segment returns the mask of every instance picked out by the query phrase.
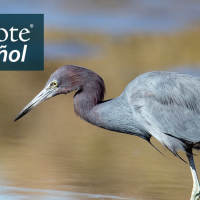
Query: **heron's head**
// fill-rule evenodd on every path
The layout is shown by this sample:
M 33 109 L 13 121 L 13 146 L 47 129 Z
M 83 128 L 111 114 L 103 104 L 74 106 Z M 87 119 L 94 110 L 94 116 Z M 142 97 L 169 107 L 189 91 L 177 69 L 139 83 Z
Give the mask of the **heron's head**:
M 88 80 L 92 78 L 95 75 L 99 76 L 92 71 L 82 67 L 71 65 L 67 65 L 61 67 L 54 72 L 50 77 L 45 86 L 43 90 L 23 109 L 22 110 L 15 119 L 15 121 L 22 117 L 29 112 L 39 104 L 44 101 L 50 98 L 60 94 L 66 94 L 72 91 L 77 90 L 81 90 L 83 85 L 85 85 Z

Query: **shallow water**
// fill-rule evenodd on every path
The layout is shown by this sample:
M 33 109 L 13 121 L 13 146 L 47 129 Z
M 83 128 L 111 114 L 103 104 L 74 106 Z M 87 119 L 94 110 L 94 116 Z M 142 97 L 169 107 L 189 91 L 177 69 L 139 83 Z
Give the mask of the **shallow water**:
M 0 187 L 0 200 L 5 198 L 12 199 L 88 199 L 150 199 L 154 200 L 183 199 L 189 199 L 190 194 L 192 187 L 192 181 L 189 166 L 164 149 L 158 142 L 153 139 L 152 142 L 165 156 L 162 155 L 153 148 L 146 142 L 138 137 L 107 131 L 93 126 L 83 121 L 76 117 L 73 111 L 73 94 L 62 95 L 47 101 L 43 103 L 17 122 L 13 123 L 13 121 L 18 112 L 42 89 L 47 79 L 46 75 L 39 75 L 39 72 L 23 72 L 25 73 L 14 72 L 8 73 L 0 74 L 1 81 L 12 80 L 12 84 L 8 84 L 6 89 L 2 90 L 0 121 L 1 125 L 0 158 L 0 174 L 1 178 Z M 200 170 L 199 153 L 195 152 L 199 156 L 195 157 L 198 172 Z M 20 83 L 21 87 L 16 91 L 12 85 L 16 85 Z M 109 89 L 109 96 L 117 96 L 117 94 Z M 124 79 L 116 78 L 123 85 Z M 185 154 L 179 154 L 186 160 Z M 116 81 L 112 76 L 110 82 Z M 105 72 L 101 77 L 107 77 Z
M 47 200 L 88 200 L 86 199 L 95 200 L 107 200 L 111 199 L 116 200 L 129 200 L 130 198 L 125 198 L 116 196 L 102 195 L 98 195 L 83 193 L 74 192 L 54 190 L 47 190 L 37 189 L 27 188 L 13 187 L 0 185 L 0 199 L 3 200 L 7 199 L 12 200 L 30 199 Z M 130 199 L 134 200 L 134 198 L 132 198 Z
M 38 0 L 34 1 L 12 0 L 2 0 L 1 2 L 0 13 L 45 13 L 45 27 L 51 29 L 62 29 L 74 31 L 88 32 L 97 32 L 113 34 L 128 34 L 144 32 L 152 33 L 163 32 L 170 32 L 186 28 L 187 26 L 200 20 L 200 2 L 196 0 L 153 0 L 149 1 L 141 0 L 125 0 L 121 1 L 117 0 L 104 1 L 84 0 L 57 0 L 59 1 L 51 0 Z
M 101 54 L 100 53 L 100 51 L 97 46 L 91 45 L 83 44 L 79 42 L 68 41 L 68 43 L 61 42 L 51 43 L 47 43 L 45 44 L 44 53 L 45 59 L 52 60 L 57 60 L 65 58 L 65 59 L 70 58 L 75 58 L 90 57 Z
M 153 0 L 149 1 L 141 0 L 128 0 L 118 1 L 114 0 L 106 1 L 80 0 L 57 0 L 59 1 L 51 0 L 38 0 L 34 1 L 12 0 L 1 0 L 0 12 L 1 14 L 14 13 L 40 13 L 44 14 L 45 29 L 50 30 L 57 30 L 72 31 L 78 33 L 100 33 L 124 36 L 122 35 L 145 33 L 151 34 L 166 33 L 171 33 L 175 31 L 185 30 L 188 26 L 199 27 L 200 15 L 200 2 L 196 0 L 189 1 L 185 0 Z M 80 58 L 86 56 L 93 56 L 98 51 L 102 51 L 98 47 L 91 45 L 67 40 L 69 41 L 63 43 L 53 42 L 45 42 L 45 59 L 51 59 L 76 58 L 74 57 Z
M 195 76 L 200 76 L 200 65 L 195 67 L 191 66 L 180 66 L 176 68 L 173 68 L 172 71 L 176 71 L 175 72 L 187 74 Z

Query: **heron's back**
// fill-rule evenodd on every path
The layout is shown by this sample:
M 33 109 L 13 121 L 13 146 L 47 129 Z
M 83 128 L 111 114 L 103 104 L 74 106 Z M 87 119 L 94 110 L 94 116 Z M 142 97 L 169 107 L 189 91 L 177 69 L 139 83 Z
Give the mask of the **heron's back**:
M 165 134 L 184 140 L 195 143 L 200 141 L 200 78 L 189 75 L 174 73 L 176 72 L 149 72 L 139 76 L 135 79 L 125 88 L 125 92 L 128 100 L 129 105 L 131 106 L 134 118 L 136 116 L 138 122 L 150 131 L 155 130 L 159 131 Z M 151 132 L 152 135 L 155 134 Z

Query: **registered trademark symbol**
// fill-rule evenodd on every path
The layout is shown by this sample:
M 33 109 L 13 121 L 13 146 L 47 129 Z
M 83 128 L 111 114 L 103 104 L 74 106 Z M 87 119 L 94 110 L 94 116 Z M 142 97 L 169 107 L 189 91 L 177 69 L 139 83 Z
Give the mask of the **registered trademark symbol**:
M 30 24 L 30 27 L 33 28 L 35 26 L 32 24 Z

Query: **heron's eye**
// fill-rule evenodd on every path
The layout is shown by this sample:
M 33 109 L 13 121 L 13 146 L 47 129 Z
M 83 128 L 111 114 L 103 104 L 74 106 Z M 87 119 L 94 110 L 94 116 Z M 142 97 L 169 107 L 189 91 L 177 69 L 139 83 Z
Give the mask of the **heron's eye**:
M 53 82 L 49 85 L 52 87 L 57 87 L 58 83 L 54 81 L 55 82 Z

